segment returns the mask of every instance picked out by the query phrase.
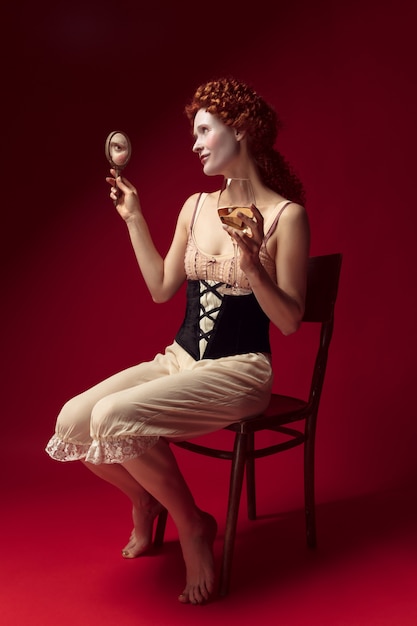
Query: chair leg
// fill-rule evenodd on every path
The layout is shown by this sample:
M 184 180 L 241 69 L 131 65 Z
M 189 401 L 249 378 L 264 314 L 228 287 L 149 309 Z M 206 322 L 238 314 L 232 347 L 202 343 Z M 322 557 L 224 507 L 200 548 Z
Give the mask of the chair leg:
M 159 549 L 163 544 L 168 512 L 165 508 L 159 513 L 156 528 L 154 542 L 154 546 Z
M 308 548 L 315 548 L 317 543 L 316 538 L 315 499 L 315 491 L 314 452 L 314 433 L 310 434 L 304 444 L 304 479 L 305 501 L 306 535 Z
M 222 566 L 221 568 L 219 586 L 219 594 L 224 597 L 228 594 L 231 576 L 233 555 L 239 507 L 242 488 L 245 466 L 247 446 L 247 436 L 241 433 L 237 433 L 235 437 L 233 457 L 231 469 L 228 506 L 223 552 Z
M 255 520 L 257 515 L 256 510 L 256 494 L 255 471 L 255 460 L 253 455 L 254 447 L 254 432 L 247 435 L 247 450 L 248 452 L 246 462 L 246 478 L 247 500 L 248 518 L 251 520 Z

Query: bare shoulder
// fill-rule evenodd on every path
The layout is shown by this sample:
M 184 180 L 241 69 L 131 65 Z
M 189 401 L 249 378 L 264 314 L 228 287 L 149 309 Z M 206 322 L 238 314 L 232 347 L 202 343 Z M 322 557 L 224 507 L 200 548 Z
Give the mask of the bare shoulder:
M 284 209 L 280 217 L 276 231 L 277 238 L 280 239 L 282 235 L 286 236 L 290 233 L 296 231 L 308 234 L 309 230 L 309 224 L 308 215 L 305 207 L 297 203 L 291 202 Z
M 308 220 L 307 213 L 305 207 L 299 204 L 294 202 L 290 202 L 284 209 L 281 215 L 280 219 L 280 223 L 289 224 L 300 221 Z
M 217 202 L 216 197 L 216 192 L 197 192 L 188 197 L 185 201 L 180 212 L 179 217 L 179 221 L 184 224 L 189 225 L 190 223 L 200 197 L 203 196 L 205 204 L 210 204 L 213 202 Z
M 196 192 L 188 197 L 185 201 L 182 208 L 181 212 L 185 212 L 194 210 L 200 196 L 201 196 L 201 192 Z
M 199 198 L 202 193 L 194 193 L 186 199 L 180 211 L 178 218 L 178 222 L 188 225 L 190 222 L 195 209 Z

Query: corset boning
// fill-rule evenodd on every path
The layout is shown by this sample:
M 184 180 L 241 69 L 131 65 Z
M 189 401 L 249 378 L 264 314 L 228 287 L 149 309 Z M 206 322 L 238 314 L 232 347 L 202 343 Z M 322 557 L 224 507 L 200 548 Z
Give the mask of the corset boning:
M 226 356 L 256 352 L 270 353 L 269 330 L 269 320 L 260 307 L 253 293 L 242 296 L 223 296 L 216 291 L 221 284 L 214 281 L 194 280 L 189 280 L 187 286 L 187 299 L 185 317 L 175 339 L 196 361 L 205 358 L 214 359 Z

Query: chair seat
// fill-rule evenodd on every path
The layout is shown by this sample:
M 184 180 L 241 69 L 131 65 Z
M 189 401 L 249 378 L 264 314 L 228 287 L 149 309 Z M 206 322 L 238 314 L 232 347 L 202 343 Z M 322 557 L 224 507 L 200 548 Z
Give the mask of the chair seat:
M 296 412 L 306 409 L 308 405 L 307 401 L 294 397 L 276 394 L 272 394 L 269 405 L 263 414 L 268 417 L 273 416 L 283 416 L 290 415 Z

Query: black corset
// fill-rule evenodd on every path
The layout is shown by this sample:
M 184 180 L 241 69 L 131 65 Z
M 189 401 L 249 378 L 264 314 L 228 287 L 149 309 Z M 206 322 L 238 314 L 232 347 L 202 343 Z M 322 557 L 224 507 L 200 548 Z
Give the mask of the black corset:
M 262 310 L 253 293 L 242 296 L 219 296 L 222 298 L 218 314 L 208 338 L 208 342 L 202 359 L 214 359 L 222 357 L 255 352 L 270 353 L 269 328 L 270 321 Z M 175 338 L 176 342 L 182 347 L 196 360 L 200 360 L 200 348 L 199 350 L 201 309 L 200 302 L 200 282 L 203 282 L 206 288 L 216 290 L 220 285 L 211 285 L 205 281 L 189 280 L 187 287 L 187 302 L 184 320 Z

